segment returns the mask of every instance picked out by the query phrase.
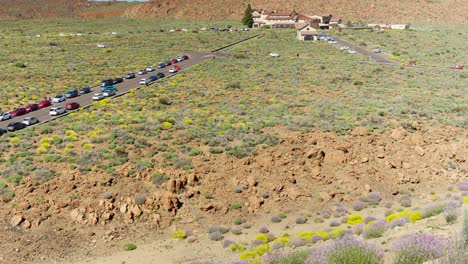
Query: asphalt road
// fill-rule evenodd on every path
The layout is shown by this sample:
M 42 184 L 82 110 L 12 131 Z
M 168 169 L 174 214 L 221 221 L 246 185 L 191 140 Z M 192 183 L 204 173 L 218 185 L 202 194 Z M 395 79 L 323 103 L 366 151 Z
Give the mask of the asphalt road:
M 72 112 L 67 110 L 67 113 L 59 116 L 50 116 L 49 113 L 50 108 L 60 106 L 64 107 L 69 102 L 75 102 L 79 103 L 81 107 L 86 107 L 92 105 L 93 102 L 92 97 L 95 93 L 101 93 L 101 87 L 92 87 L 90 93 L 78 96 L 78 97 L 67 99 L 66 101 L 59 103 L 53 103 L 50 107 L 46 107 L 24 115 L 14 117 L 8 120 L 0 121 L 0 128 L 6 129 L 9 123 L 17 121 L 22 121 L 24 118 L 32 116 L 38 118 L 41 124 L 53 119 L 62 117 Z M 175 64 L 181 66 L 181 71 L 195 65 L 200 64 L 206 60 L 211 59 L 218 53 L 226 50 L 234 46 L 241 44 L 254 38 L 262 37 L 259 35 L 255 35 L 257 36 L 250 37 L 235 43 L 230 44 L 222 48 L 214 50 L 213 52 L 200 53 L 196 52 L 188 52 L 184 54 L 189 55 L 189 59 Z M 139 83 L 140 79 L 149 77 L 161 71 L 165 73 L 165 77 L 161 79 L 165 79 L 178 73 L 169 73 L 168 71 L 171 67 L 171 66 L 161 69 L 157 69 L 153 72 L 149 72 L 143 75 L 136 75 L 136 78 L 132 79 L 124 79 L 124 82 L 115 85 L 118 90 L 115 96 L 109 97 L 110 98 L 121 96 L 123 94 L 128 93 L 129 90 L 141 87 Z M 155 61 L 153 67 L 160 63 Z M 109 76 L 109 78 L 115 78 L 120 76 Z M 140 69 L 135 69 L 135 73 Z M 13 111 L 14 109 L 9 110 Z
M 383 64 L 392 64 L 396 63 L 387 59 L 386 58 L 382 53 L 375 53 L 364 48 L 357 46 L 356 45 L 352 43 L 338 38 L 338 37 L 334 36 L 332 37 L 338 42 L 335 44 L 330 44 L 333 45 L 338 49 L 343 46 L 347 46 L 351 49 L 355 50 L 356 52 L 361 54 L 369 58 L 369 57 L 373 59 L 376 63 Z

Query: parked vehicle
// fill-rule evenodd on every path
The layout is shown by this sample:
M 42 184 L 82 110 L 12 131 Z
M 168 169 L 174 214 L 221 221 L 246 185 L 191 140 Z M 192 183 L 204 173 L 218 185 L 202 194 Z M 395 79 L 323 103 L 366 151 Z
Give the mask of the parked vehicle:
M 100 48 L 104 48 L 108 47 L 104 44 L 101 43 L 96 45 L 98 46 L 96 47 Z
M 146 83 L 146 78 L 142 78 L 144 79 L 140 79 L 139 84 L 145 85 Z
M 15 131 L 20 130 L 26 127 L 26 125 L 21 122 L 14 122 L 10 123 L 7 127 L 7 130 L 11 132 Z
M 98 93 L 94 94 L 92 98 L 94 100 L 92 101 L 97 101 L 101 100 L 105 98 L 103 94 L 101 93 Z
M 79 94 L 78 90 L 73 88 L 74 89 L 69 89 L 65 95 L 66 98 L 70 98 L 77 97 Z
M 330 39 L 329 38 L 327 42 L 330 44 L 336 44 L 337 42 L 335 39 L 331 38 Z
M 173 66 L 175 67 L 171 67 L 169 70 L 169 73 L 175 73 L 179 71 L 180 70 L 180 66 Z
M 166 67 L 172 65 L 172 63 L 169 59 L 168 61 L 165 61 L 164 63 Z
M 0 121 L 2 121 L 6 120 L 11 119 L 11 114 L 8 112 L 1 113 L 0 111 Z
M 146 69 L 147 72 L 149 72 L 155 71 L 155 68 L 154 67 L 150 65 L 150 67 L 149 65 Z
M 348 50 L 348 53 L 350 54 L 354 54 L 357 52 L 354 50 Z
M 106 92 L 104 91 L 110 90 L 117 91 L 117 90 L 116 86 L 112 85 L 110 86 L 108 86 L 101 88 L 101 92 Z
M 157 68 L 162 69 L 160 68 L 164 68 L 167 66 L 163 63 L 159 63 L 157 66 Z
M 46 99 L 43 100 L 38 103 L 38 104 L 40 108 L 43 108 L 51 105 L 51 101 Z
M 38 110 L 39 109 L 39 105 L 37 104 L 28 104 L 30 105 L 26 106 L 26 110 L 28 113 L 34 111 Z
M 122 83 L 124 81 L 123 78 L 117 77 L 119 78 L 115 78 L 113 81 L 113 84 Z
M 176 59 L 172 59 L 169 61 L 173 64 L 179 63 L 178 62 L 178 60 Z
M 7 130 L 2 128 L 0 128 L 0 136 L 1 136 L 7 133 Z
M 451 69 L 458 70 L 463 70 L 464 68 L 464 66 L 458 65 L 456 66 L 451 67 Z
M 189 56 L 187 55 L 183 55 L 182 58 L 184 60 L 188 60 L 189 58 Z
M 52 99 L 52 103 L 58 103 L 62 102 L 66 100 L 66 97 L 63 95 L 58 95 L 53 98 Z
M 68 110 L 74 110 L 79 108 L 80 107 L 79 103 L 75 102 L 68 102 L 65 107 Z
M 102 87 L 104 87 L 115 84 L 113 83 L 113 79 L 105 79 L 103 80 L 102 81 L 100 85 Z
M 179 62 L 183 61 L 182 56 L 177 56 L 175 59 Z
M 268 54 L 272 57 L 279 57 L 280 55 L 274 52 L 270 52 L 270 54 Z
M 111 90 L 106 90 L 103 92 L 103 96 L 105 97 L 109 97 L 115 95 L 116 93 L 116 91 L 114 90 L 109 89 Z
M 142 75 L 147 73 L 146 69 L 142 69 L 137 72 L 139 73 L 137 74 Z
M 79 90 L 79 94 L 86 94 L 91 92 L 91 88 L 89 86 L 85 86 L 87 87 L 84 87 Z
M 370 50 L 374 53 L 381 53 L 381 50 L 377 48 L 375 49 Z
M 349 50 L 349 47 L 347 46 L 344 46 L 340 47 L 340 50 Z
M 60 115 L 66 113 L 66 109 L 63 107 L 54 107 L 50 109 L 49 113 L 51 116 L 55 116 Z
M 22 123 L 26 125 L 27 126 L 33 125 L 40 122 L 39 121 L 36 117 L 27 117 L 23 119 Z
M 27 113 L 26 108 L 21 108 L 23 107 L 19 108 L 18 108 L 14 110 L 11 113 L 10 111 L 11 116 L 18 116 L 23 115 Z
M 131 72 L 129 73 L 127 73 L 125 77 L 127 79 L 132 79 L 136 77 L 135 73 Z
M 164 72 L 158 72 L 156 75 L 158 79 L 162 78 L 166 77 L 165 76 Z

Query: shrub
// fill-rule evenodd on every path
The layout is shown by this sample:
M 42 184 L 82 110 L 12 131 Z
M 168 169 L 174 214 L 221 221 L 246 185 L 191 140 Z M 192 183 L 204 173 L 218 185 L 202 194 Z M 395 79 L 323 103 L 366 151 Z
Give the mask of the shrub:
M 395 254 L 394 262 L 392 263 L 399 264 L 421 264 L 427 261 L 441 257 L 443 254 L 444 248 L 444 242 L 440 239 L 434 236 L 426 234 L 412 234 L 404 237 L 398 240 L 392 244 L 391 249 Z
M 231 206 L 232 209 L 236 210 L 241 208 L 242 207 L 240 203 L 232 203 Z
M 234 244 L 235 244 L 235 242 L 231 240 L 224 240 L 223 243 L 223 248 L 227 248 Z
M 363 224 L 359 224 L 352 227 L 352 233 L 356 235 L 361 235 L 363 232 L 365 225 Z
M 183 230 L 177 230 L 172 234 L 172 238 L 181 239 L 185 239 L 187 236 L 185 231 Z
M 304 263 L 307 258 L 310 254 L 311 253 L 307 250 L 303 251 L 301 251 L 289 253 L 290 254 L 285 254 L 281 252 L 272 252 L 265 255 L 263 259 L 263 263 L 268 264 L 295 264 Z
M 247 229 L 248 229 L 252 226 L 248 223 L 242 223 L 242 228 Z
M 325 219 L 329 219 L 331 216 L 331 215 L 330 211 L 326 210 L 324 210 L 321 212 L 321 216 Z
M 404 210 L 398 213 L 394 213 L 389 215 L 385 218 L 387 222 L 390 222 L 399 218 L 406 217 L 407 217 L 409 221 L 413 223 L 417 221 L 422 219 L 420 211 Z
M 285 246 L 289 244 L 289 237 L 284 237 L 285 236 L 277 238 L 276 238 L 271 242 L 278 243 L 282 243 L 283 246 Z
M 243 252 L 240 256 L 240 260 L 244 260 L 253 259 L 257 257 L 257 254 L 255 252 L 251 251 L 247 251 Z
M 445 208 L 446 207 L 442 204 L 433 204 L 425 207 L 422 211 L 421 216 L 422 218 L 426 218 L 434 216 L 439 214 L 443 212 Z
M 376 220 L 377 220 L 377 218 L 373 216 L 366 216 L 364 219 L 364 223 L 367 224 Z
M 146 201 L 146 196 L 143 194 L 136 194 L 135 197 L 135 202 L 137 205 L 141 205 L 145 203 Z
M 264 242 L 264 243 L 268 243 L 269 241 L 269 239 L 267 235 L 263 233 L 261 234 L 259 234 L 255 236 L 255 240 L 260 240 Z
M 324 219 L 320 216 L 315 216 L 313 221 L 315 222 L 313 223 L 323 223 L 324 221 Z
M 259 230 L 259 232 L 264 234 L 269 233 L 269 231 L 267 227 L 266 226 L 262 226 Z
M 15 65 L 15 67 L 21 68 L 25 68 L 27 66 L 22 62 L 17 62 Z
M 336 227 L 341 225 L 341 221 L 337 220 L 332 220 L 330 223 L 330 227 Z
M 254 248 L 254 252 L 259 256 L 262 256 L 267 253 L 271 251 L 272 251 L 272 249 L 271 245 L 267 244 L 261 244 L 263 245 L 258 245 L 258 246 Z
M 408 217 L 406 216 L 404 217 L 402 217 L 391 221 L 388 225 L 389 228 L 392 229 L 397 226 L 402 226 L 406 224 L 407 222 L 408 224 Z
M 271 222 L 276 223 L 278 223 L 282 221 L 282 219 L 278 216 L 274 215 L 276 216 L 272 216 L 271 218 Z
M 310 239 L 316 234 L 313 232 L 302 232 L 300 233 L 295 237 L 305 239 L 308 241 L 312 240 Z
M 14 144 L 19 143 L 21 139 L 18 137 L 12 137 L 9 142 L 11 143 L 9 144 Z
M 460 182 L 458 186 L 458 189 L 461 191 L 468 191 L 468 182 Z
M 312 243 L 316 243 L 316 242 L 324 240 L 322 236 L 317 235 L 313 235 L 315 236 L 312 236 L 311 241 Z
M 404 207 L 411 207 L 411 203 L 412 204 L 410 199 L 408 198 L 409 199 L 404 199 L 400 200 L 400 205 Z
M 358 211 L 360 211 L 366 208 L 367 206 L 367 204 L 363 202 L 359 201 L 357 201 L 353 203 L 352 206 L 353 210 Z
M 334 241 L 328 245 L 315 251 L 309 256 L 305 262 L 307 264 L 317 264 L 340 263 L 355 263 L 378 264 L 383 263 L 383 251 L 374 245 L 357 239 L 351 235 L 347 235 L 342 238 Z
M 307 240 L 303 238 L 294 238 L 290 240 L 290 245 L 294 247 L 298 247 L 305 246 L 307 244 Z
M 349 214 L 347 221 L 348 224 L 353 225 L 360 224 L 364 222 L 364 220 L 363 216 L 355 214 L 353 215 L 354 214 L 350 215 Z
M 282 219 L 284 219 L 288 217 L 283 213 L 279 213 L 278 216 Z
M 367 195 L 367 199 L 369 203 L 374 205 L 379 204 L 382 199 L 382 197 L 380 193 L 376 192 L 371 192 Z
M 219 241 L 223 239 L 224 237 L 222 233 L 218 231 L 216 231 L 209 234 L 209 239 L 215 241 Z
M 123 247 L 125 251 L 131 251 L 136 249 L 138 247 L 134 244 L 132 243 L 128 243 L 123 246 Z
M 239 252 L 237 253 L 244 251 L 245 249 L 245 245 L 243 244 L 232 244 L 228 247 L 232 250 L 230 251 L 237 252 Z
M 161 125 L 163 129 L 168 130 L 172 128 L 172 124 L 170 122 L 164 121 Z
M 231 228 L 231 233 L 235 235 L 239 235 L 242 234 L 242 231 L 240 227 L 239 226 L 235 226 Z
M 296 224 L 305 224 L 307 222 L 307 218 L 302 216 L 297 218 L 296 219 Z
M 265 242 L 261 240 L 253 240 L 250 245 L 251 250 L 252 249 L 262 244 L 265 244 Z
M 335 229 L 331 231 L 330 232 L 330 237 L 334 239 L 336 238 L 340 238 L 340 237 L 344 236 L 346 229 L 344 228 L 339 228 Z
M 381 237 L 385 231 L 386 227 L 386 223 L 384 220 L 380 220 L 378 221 L 372 222 L 368 224 L 366 228 L 365 227 L 362 234 L 365 239 L 369 239 Z
M 464 218 L 462 230 L 462 239 L 464 244 L 467 245 L 468 245 L 468 196 L 464 198 Z

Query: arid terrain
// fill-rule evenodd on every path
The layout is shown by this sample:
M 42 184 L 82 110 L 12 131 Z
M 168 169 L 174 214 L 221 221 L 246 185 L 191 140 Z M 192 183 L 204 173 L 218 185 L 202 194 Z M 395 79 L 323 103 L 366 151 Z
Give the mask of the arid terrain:
M 280 264 L 283 255 L 300 253 L 302 259 L 292 263 L 316 264 L 315 260 L 304 262 L 308 254 L 351 235 L 382 248 L 381 263 L 391 263 L 399 253 L 391 246 L 406 236 L 417 232 L 457 240 L 468 238 L 468 150 L 467 25 L 468 3 L 460 0 L 434 1 L 350 1 L 315 1 L 310 5 L 293 1 L 252 1 L 252 7 L 315 13 L 331 13 L 346 20 L 416 23 L 408 30 L 326 32 L 368 52 L 379 47 L 379 56 L 392 63 L 382 63 L 323 41 L 299 42 L 293 29 L 273 30 L 265 29 L 245 31 L 239 21 L 247 1 L 156 1 L 140 4 L 89 3 L 85 1 L 37 1 L 33 4 L 23 1 L 5 2 L 0 12 L 0 43 L 1 75 L 0 108 L 2 113 L 89 84 L 97 94 L 102 79 L 119 77 L 171 59 L 183 67 L 179 72 L 144 86 L 117 90 L 117 96 L 97 101 L 86 107 L 71 111 L 64 116 L 0 136 L 0 263 L 219 263 L 242 260 L 231 263 Z M 465 262 L 443 261 L 448 255 L 435 253 L 424 259 L 456 264 Z M 175 57 L 195 53 L 189 64 L 179 63 Z M 213 50 L 247 39 L 239 44 L 217 52 Z M 407 66 L 408 60 L 417 60 L 416 67 Z M 408 260 L 397 264 L 424 263 Z M 167 72 L 169 66 L 154 71 Z

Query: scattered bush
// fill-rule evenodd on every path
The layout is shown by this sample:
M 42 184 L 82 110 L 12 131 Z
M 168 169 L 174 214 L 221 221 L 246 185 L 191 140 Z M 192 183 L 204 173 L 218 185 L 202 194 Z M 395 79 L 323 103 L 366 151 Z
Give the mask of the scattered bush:
M 231 233 L 235 235 L 239 235 L 242 234 L 242 231 L 240 227 L 238 226 L 233 226 L 231 229 Z
M 282 213 L 279 213 L 278 216 L 282 219 L 283 219 L 287 218 L 286 214 Z
M 235 242 L 231 240 L 224 240 L 223 243 L 223 248 L 227 248 L 234 244 L 235 244 Z
M 259 230 L 259 232 L 264 234 L 269 233 L 269 229 L 265 226 L 262 226 Z
M 138 247 L 134 244 L 132 243 L 128 243 L 123 246 L 123 247 L 125 251 L 131 251 L 136 249 Z
M 217 241 L 219 241 L 223 239 L 224 237 L 222 233 L 218 231 L 216 231 L 209 234 L 209 236 L 210 240 Z
M 271 222 L 276 223 L 278 223 L 282 221 L 282 219 L 278 216 L 274 215 L 276 216 L 272 216 L 271 218 Z
M 362 234 L 365 239 L 369 239 L 381 237 L 385 231 L 386 229 L 386 222 L 383 220 L 378 220 L 380 221 L 370 222 L 366 228 L 365 227 Z
M 337 220 L 332 220 L 330 223 L 330 227 L 336 227 L 341 225 L 341 221 Z
M 460 182 L 458 185 L 458 189 L 463 192 L 466 191 L 468 191 L 468 182 Z
M 259 234 L 255 236 L 255 240 L 260 240 L 264 242 L 264 243 L 268 243 L 269 241 L 269 240 L 268 236 L 264 233 L 260 234 Z
M 393 243 L 390 249 L 395 253 L 394 264 L 421 264 L 427 261 L 435 259 L 443 256 L 445 246 L 443 241 L 437 237 L 431 235 L 425 234 L 411 234 L 400 239 Z
M 323 223 L 324 221 L 324 219 L 320 216 L 315 216 L 313 221 L 315 222 L 313 223 Z
M 382 199 L 382 197 L 380 193 L 376 192 L 371 192 L 367 195 L 367 199 L 370 204 L 375 205 L 379 204 Z
M 359 215 L 355 214 L 357 215 L 349 215 L 347 221 L 348 224 L 353 225 L 360 224 L 364 222 L 364 220 L 363 216 Z
M 352 206 L 353 210 L 358 211 L 360 211 L 366 208 L 367 206 L 367 204 L 361 201 L 357 201 L 353 203 Z
M 298 247 L 305 246 L 307 244 L 307 240 L 303 238 L 294 238 L 290 240 L 290 245 L 294 247 Z
M 143 205 L 146 201 L 146 196 L 143 194 L 136 194 L 135 197 L 135 203 L 138 205 Z
M 225 226 L 220 226 L 218 230 L 220 233 L 225 234 L 229 232 L 230 230 L 230 228 Z
M 302 216 L 297 218 L 296 219 L 296 224 L 305 224 L 307 222 L 307 218 Z
M 318 264 L 341 263 L 355 263 L 378 264 L 383 263 L 383 251 L 374 245 L 357 239 L 351 235 L 347 235 L 342 238 L 334 241 L 328 245 L 318 249 L 309 256 L 305 262 L 307 264 Z
M 183 230 L 177 230 L 172 234 L 172 238 L 181 239 L 185 239 L 187 236 L 186 232 Z
M 388 225 L 389 228 L 392 229 L 397 226 L 402 226 L 406 224 L 407 222 L 408 224 L 408 217 L 406 216 L 404 217 L 402 217 L 391 221 Z
M 232 203 L 231 206 L 232 209 L 236 210 L 241 208 L 242 207 L 240 203 Z
M 426 206 L 422 211 L 421 216 L 423 218 L 428 218 L 433 216 L 438 215 L 444 211 L 445 207 L 443 204 L 434 204 Z

